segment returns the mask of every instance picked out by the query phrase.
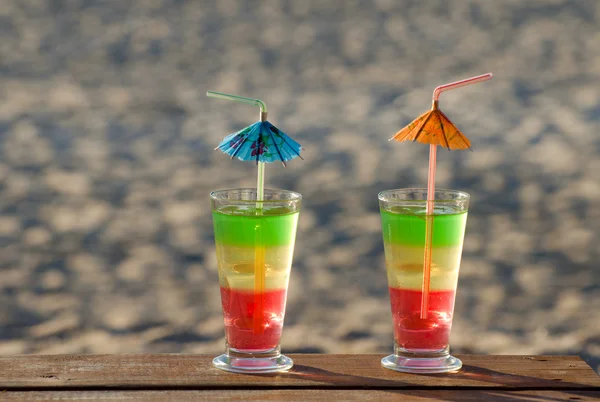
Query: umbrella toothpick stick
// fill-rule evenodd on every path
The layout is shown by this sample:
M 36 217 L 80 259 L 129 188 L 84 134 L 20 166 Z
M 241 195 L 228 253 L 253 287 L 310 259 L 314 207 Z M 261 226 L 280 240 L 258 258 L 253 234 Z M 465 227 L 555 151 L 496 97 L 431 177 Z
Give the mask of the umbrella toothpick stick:
M 424 264 L 420 318 L 426 319 L 428 315 L 428 311 L 431 269 L 433 232 L 434 214 L 435 186 L 437 147 L 437 143 L 431 143 L 430 145 L 426 211 L 426 229 L 424 257 Z M 486 81 L 492 78 L 492 73 L 485 74 L 446 84 L 436 87 L 433 92 L 432 110 L 436 110 L 438 107 L 439 97 L 442 92 L 481 82 Z M 450 145 L 446 139 L 446 145 L 450 150 Z
M 253 333 L 263 333 L 264 329 L 262 324 L 264 315 L 264 304 L 263 295 L 265 288 L 266 271 L 265 260 L 265 249 L 261 243 L 261 233 L 259 229 L 256 234 L 256 240 L 254 264 L 254 293 L 255 305 L 253 317 Z M 213 91 L 207 91 L 206 96 L 211 97 L 234 101 L 259 107 L 260 109 L 260 121 L 263 122 L 267 121 L 267 108 L 265 103 L 261 100 Z M 257 152 L 257 175 L 256 204 L 256 215 L 262 215 L 262 202 L 264 199 L 264 186 L 265 162 L 259 161 Z

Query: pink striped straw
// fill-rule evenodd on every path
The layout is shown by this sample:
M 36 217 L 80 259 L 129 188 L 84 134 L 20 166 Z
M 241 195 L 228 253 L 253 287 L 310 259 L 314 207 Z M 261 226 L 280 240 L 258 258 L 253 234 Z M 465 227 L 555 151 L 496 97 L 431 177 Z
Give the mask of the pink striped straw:
M 429 294 L 431 271 L 432 247 L 434 211 L 435 189 L 436 162 L 437 154 L 437 145 L 431 143 L 430 147 L 426 210 L 426 233 L 424 257 L 424 264 L 420 318 L 425 320 L 428 314 Z M 489 80 L 493 77 L 492 73 L 489 73 L 477 76 L 446 84 L 436 87 L 433 92 L 433 99 L 434 103 L 438 101 L 441 93 L 450 90 L 477 83 Z

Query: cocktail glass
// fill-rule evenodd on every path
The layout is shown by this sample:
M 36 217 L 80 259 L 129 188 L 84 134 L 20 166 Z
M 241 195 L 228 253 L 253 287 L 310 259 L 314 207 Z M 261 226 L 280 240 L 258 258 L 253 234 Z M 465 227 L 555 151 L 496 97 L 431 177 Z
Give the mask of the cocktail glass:
M 264 200 L 257 201 L 257 189 L 232 189 L 211 192 L 211 202 L 226 339 L 226 353 L 215 358 L 212 363 L 217 368 L 232 372 L 255 373 L 277 372 L 291 369 L 293 361 L 280 353 L 280 341 L 283 325 L 287 291 L 293 255 L 297 224 L 302 196 L 292 191 L 264 189 Z
M 449 354 L 449 340 L 468 209 L 469 195 L 461 191 L 439 189 L 435 191 L 433 215 L 426 215 L 427 189 L 410 188 L 384 191 L 378 195 L 381 215 L 387 272 L 394 328 L 394 353 L 382 360 L 382 366 L 393 370 L 412 373 L 440 373 L 460 370 L 462 362 Z M 421 309 L 423 301 L 424 261 L 427 219 L 432 219 L 431 263 L 429 289 L 425 311 Z

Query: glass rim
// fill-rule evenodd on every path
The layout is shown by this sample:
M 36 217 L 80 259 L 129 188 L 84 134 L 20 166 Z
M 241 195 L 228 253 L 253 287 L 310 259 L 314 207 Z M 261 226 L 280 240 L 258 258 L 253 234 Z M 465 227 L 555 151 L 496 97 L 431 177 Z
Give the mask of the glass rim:
M 292 202 L 296 202 L 301 201 L 303 197 L 300 193 L 294 191 L 288 190 L 265 188 L 263 193 L 272 192 L 279 192 L 289 194 L 292 196 L 286 199 L 276 199 L 254 200 L 239 200 L 227 198 L 221 198 L 217 195 L 228 193 L 228 192 L 239 191 L 239 192 L 244 191 L 252 192 L 256 193 L 257 189 L 255 188 L 230 188 L 228 189 L 216 190 L 210 192 L 210 198 L 216 201 L 223 200 L 227 200 L 228 203 L 239 204 L 251 203 L 253 204 L 260 203 L 264 203 L 268 204 L 271 203 Z
M 393 199 L 385 196 L 393 194 L 403 194 L 414 193 L 418 192 L 427 194 L 428 188 L 418 188 L 404 188 L 384 190 L 378 193 L 378 200 L 384 202 L 425 202 L 429 201 L 426 198 L 422 199 Z M 462 201 L 470 201 L 470 194 L 460 190 L 449 189 L 443 188 L 436 188 L 434 193 L 443 192 L 455 194 L 459 197 L 452 199 L 433 199 L 432 201 L 437 204 L 438 203 Z

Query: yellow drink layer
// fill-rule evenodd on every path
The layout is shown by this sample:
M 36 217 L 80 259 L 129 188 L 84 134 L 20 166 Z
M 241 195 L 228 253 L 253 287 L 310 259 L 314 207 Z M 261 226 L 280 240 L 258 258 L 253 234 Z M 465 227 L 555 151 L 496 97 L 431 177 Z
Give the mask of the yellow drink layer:
M 216 243 L 219 272 L 219 280 L 221 286 L 233 289 L 253 291 L 255 286 L 255 256 L 256 250 L 254 247 L 238 246 Z M 292 244 L 287 246 L 276 246 L 264 247 L 264 259 L 265 277 L 264 290 L 286 288 L 288 284 L 293 253 L 294 245 Z
M 424 247 L 407 246 L 385 243 L 386 264 L 389 286 L 406 289 L 421 290 L 423 278 L 424 256 Z M 430 290 L 452 290 L 456 288 L 458 277 L 462 248 L 461 246 L 449 246 L 447 247 L 432 247 L 432 254 L 431 272 L 430 281 Z

